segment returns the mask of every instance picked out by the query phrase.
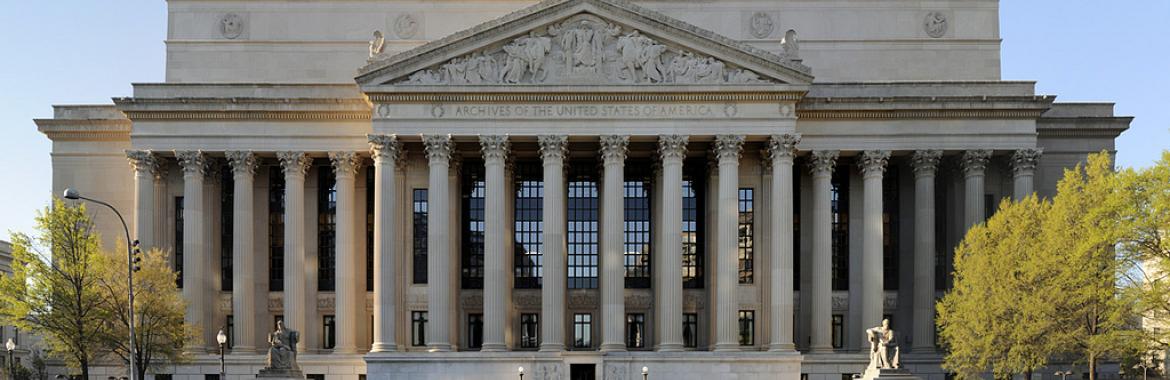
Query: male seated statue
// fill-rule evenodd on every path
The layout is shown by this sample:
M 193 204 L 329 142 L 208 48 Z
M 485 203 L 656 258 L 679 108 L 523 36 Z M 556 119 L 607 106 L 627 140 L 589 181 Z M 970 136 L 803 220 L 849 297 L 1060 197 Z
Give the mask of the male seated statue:
M 867 371 L 875 369 L 895 369 L 900 368 L 899 349 L 895 340 L 895 331 L 889 328 L 889 320 L 884 318 L 880 326 L 870 328 L 865 330 L 866 336 L 871 345 L 870 356 L 870 363 Z

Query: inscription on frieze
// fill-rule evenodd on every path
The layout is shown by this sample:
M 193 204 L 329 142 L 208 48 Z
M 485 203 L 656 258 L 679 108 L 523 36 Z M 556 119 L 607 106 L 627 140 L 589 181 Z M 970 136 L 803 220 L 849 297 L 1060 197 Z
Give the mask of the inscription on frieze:
M 471 105 L 437 106 L 443 109 L 438 111 L 432 109 L 431 115 L 435 118 L 529 118 L 537 119 L 548 118 L 562 118 L 566 117 L 582 119 L 599 118 L 653 118 L 729 116 L 723 106 L 716 106 L 701 104 L 626 105 L 607 105 L 580 104 L 576 105 Z

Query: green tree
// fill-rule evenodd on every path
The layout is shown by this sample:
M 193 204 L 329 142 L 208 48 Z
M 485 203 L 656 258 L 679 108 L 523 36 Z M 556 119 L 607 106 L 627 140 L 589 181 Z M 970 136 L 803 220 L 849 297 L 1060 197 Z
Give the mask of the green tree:
M 60 356 L 70 366 L 80 369 L 83 378 L 88 378 L 90 365 L 102 352 L 102 339 L 111 327 L 104 297 L 99 282 L 105 261 L 101 251 L 99 238 L 84 206 L 70 206 L 59 199 L 37 215 L 35 228 L 37 235 L 33 236 L 18 233 L 12 234 L 13 274 L 0 279 L 0 318 L 20 328 L 41 336 L 50 352 Z
M 183 351 L 184 346 L 195 338 L 197 330 L 184 321 L 186 302 L 182 297 L 180 290 L 174 287 L 178 275 L 170 266 L 164 251 L 153 249 L 143 253 L 139 271 L 134 273 L 135 306 L 134 321 L 135 330 L 134 355 L 137 365 L 137 378 L 144 379 L 148 370 L 164 361 L 170 363 L 183 362 L 187 359 Z M 130 356 L 128 335 L 129 317 L 127 294 L 129 268 L 119 258 L 105 266 L 108 270 L 99 281 L 106 300 L 107 313 L 117 321 L 103 336 L 103 345 L 124 362 L 128 362 Z M 125 252 L 124 245 L 119 252 Z
M 1144 319 L 1145 330 L 1164 349 L 1170 345 L 1170 270 L 1170 151 L 1165 151 L 1161 159 L 1153 167 L 1138 170 L 1128 169 L 1118 173 L 1125 200 L 1121 203 L 1126 206 L 1121 219 L 1124 229 L 1121 238 L 1121 254 L 1133 267 L 1122 277 L 1135 289 L 1139 300 L 1138 311 Z
M 1050 210 L 1049 204 L 1033 196 L 1018 202 L 1002 202 L 997 213 L 984 223 L 974 226 L 956 249 L 954 263 L 954 286 L 937 305 L 940 340 L 948 350 L 942 366 L 963 378 L 979 378 L 982 373 L 992 372 L 997 379 L 1019 374 L 1028 374 L 1045 365 L 1056 348 L 1044 337 L 1056 327 L 1038 303 L 1042 298 L 1044 269 L 1037 266 L 1041 242 L 1036 239 L 1042 232 L 1042 222 Z

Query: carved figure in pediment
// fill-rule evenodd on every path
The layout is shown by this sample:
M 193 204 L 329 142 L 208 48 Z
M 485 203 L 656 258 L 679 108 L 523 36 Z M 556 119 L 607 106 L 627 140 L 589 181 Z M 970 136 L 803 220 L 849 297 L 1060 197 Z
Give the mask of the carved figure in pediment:
M 799 45 L 796 31 L 791 29 L 786 32 L 781 44 L 783 55 L 790 60 L 800 60 Z
M 642 77 L 651 82 L 663 82 L 661 55 L 667 51 L 666 47 L 647 37 L 642 35 L 636 30 L 630 33 L 618 38 L 616 47 L 626 75 L 626 79 L 635 83 L 642 81 Z M 640 67 L 642 75 L 638 75 Z
M 566 68 L 575 71 L 586 71 L 597 72 L 603 57 L 603 52 L 606 41 L 610 38 L 617 36 L 620 32 L 620 27 L 590 18 L 576 18 L 548 28 L 548 33 L 555 37 L 563 50 Z
M 693 75 L 690 74 L 691 62 L 694 58 L 693 54 L 688 51 L 681 51 L 671 62 L 668 73 L 668 80 L 677 83 L 693 82 Z
M 477 52 L 472 54 L 465 62 L 463 82 L 470 84 L 476 84 L 497 82 L 499 77 L 499 71 L 495 60 L 490 56 L 486 55 L 481 52 Z
M 380 30 L 375 30 L 373 33 L 373 39 L 369 43 L 369 57 L 371 58 L 375 57 L 383 52 L 385 43 L 385 38 Z
M 501 72 L 501 82 L 510 83 L 518 83 L 522 80 L 525 73 L 532 73 L 534 82 L 541 82 L 548 73 L 544 68 L 546 56 L 551 49 L 551 38 L 546 36 L 539 36 L 533 31 L 529 35 L 518 38 L 502 48 L 507 55 L 507 59 Z
M 735 70 L 729 73 L 727 81 L 728 83 L 737 84 L 761 83 L 762 81 L 757 74 L 750 70 L 742 69 L 739 70 Z
M 421 70 L 411 75 L 407 82 L 407 83 L 418 84 L 440 84 L 443 82 L 440 74 L 432 70 Z

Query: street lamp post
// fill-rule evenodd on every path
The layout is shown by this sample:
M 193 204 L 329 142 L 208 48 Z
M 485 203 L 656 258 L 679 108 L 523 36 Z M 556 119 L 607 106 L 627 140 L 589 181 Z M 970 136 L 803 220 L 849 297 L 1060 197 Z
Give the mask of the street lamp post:
M 523 366 L 519 366 L 521 367 L 518 367 L 519 380 L 523 380 L 524 375 L 524 371 L 525 371 Z
M 1067 370 L 1065 371 L 1059 371 L 1055 372 L 1054 376 L 1061 376 L 1061 380 L 1067 380 L 1067 376 L 1073 375 L 1072 374 L 1071 370 Z
M 224 331 L 220 329 L 216 337 L 217 341 L 219 344 L 220 362 L 221 366 L 220 371 L 220 380 L 226 380 L 225 359 L 225 345 L 228 338 Z
M 644 366 L 641 371 L 643 379 L 643 380 L 647 380 L 648 378 L 648 367 Z
M 1143 376 L 1143 380 L 1147 380 L 1148 370 L 1151 366 L 1150 366 L 1143 362 L 1138 364 L 1133 367 L 1135 369 L 1139 369 L 1139 367 L 1142 371 Z
M 129 313 L 128 317 L 129 337 L 129 350 L 130 380 L 141 380 L 136 378 L 137 374 L 135 328 L 135 322 L 133 277 L 134 273 L 133 266 L 133 246 L 136 242 L 131 240 L 129 230 L 126 221 L 118 210 L 110 204 L 102 201 L 82 196 L 77 190 L 68 187 L 63 194 L 64 199 L 77 200 L 83 200 L 99 204 L 107 207 L 112 210 L 122 223 L 125 232 L 127 248 L 128 290 L 128 307 Z
M 6 343 L 5 346 L 8 352 L 9 369 L 9 373 L 10 379 L 15 379 L 14 349 L 16 349 L 16 345 L 12 338 L 9 338 Z

